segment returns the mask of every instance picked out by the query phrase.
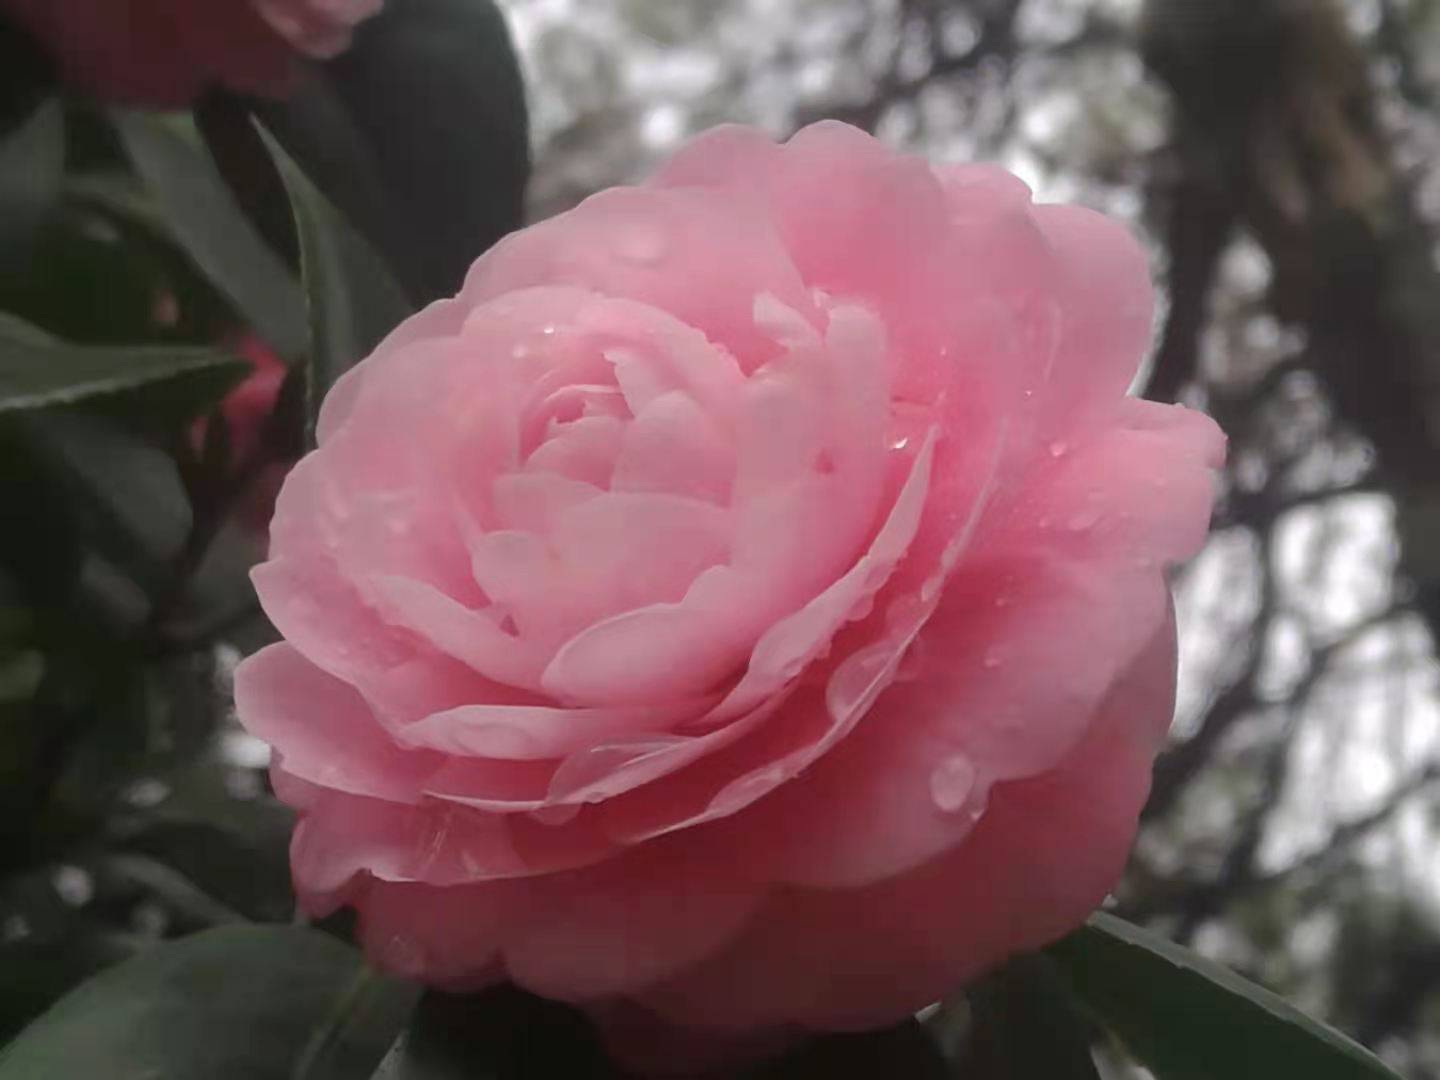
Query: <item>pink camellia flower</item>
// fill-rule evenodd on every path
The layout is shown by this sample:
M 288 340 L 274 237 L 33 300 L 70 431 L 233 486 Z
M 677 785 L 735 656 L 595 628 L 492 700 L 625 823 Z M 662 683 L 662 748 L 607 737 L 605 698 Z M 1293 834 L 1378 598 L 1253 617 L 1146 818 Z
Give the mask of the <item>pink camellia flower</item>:
M 1146 259 L 1124 229 L 1083 208 L 1033 205 L 1025 185 L 994 166 L 929 166 L 842 124 L 822 123 L 778 146 L 752 129 L 721 127 L 683 147 L 645 186 L 604 191 L 570 212 L 510 237 L 476 263 L 460 294 L 410 319 L 329 393 L 319 423 L 319 447 L 292 471 L 278 501 L 270 558 L 253 575 L 265 608 L 287 640 L 246 660 L 235 677 L 241 721 L 276 748 L 276 791 L 301 813 L 291 855 L 301 903 L 315 915 L 353 904 L 368 953 L 386 969 L 458 989 L 504 978 L 607 1019 L 641 1016 L 715 1035 L 864 1027 L 901 1018 L 1014 952 L 1046 943 L 1078 924 L 1114 884 L 1131 841 L 1154 753 L 1171 719 L 1176 653 L 1165 569 L 1203 542 L 1224 439 L 1204 415 L 1125 396 L 1152 325 Z
M 68 80 L 108 99 L 144 105 L 176 106 L 185 104 L 212 82 L 245 92 L 274 95 L 285 92 L 294 74 L 297 55 L 328 58 L 347 48 L 354 25 L 378 11 L 384 0 L 0 0 L 0 13 L 11 15 L 56 53 Z

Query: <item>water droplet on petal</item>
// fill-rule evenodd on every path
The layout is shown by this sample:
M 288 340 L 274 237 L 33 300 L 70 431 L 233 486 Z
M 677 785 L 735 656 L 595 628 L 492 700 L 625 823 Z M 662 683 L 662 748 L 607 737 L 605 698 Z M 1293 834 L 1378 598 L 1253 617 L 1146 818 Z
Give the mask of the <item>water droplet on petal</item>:
M 989 670 L 993 670 L 1001 666 L 1001 659 L 993 652 L 986 651 L 982 659 L 982 666 Z
M 1056 441 L 1049 444 L 1048 451 L 1052 458 L 1061 458 L 1068 450 L 1068 445 L 1062 441 Z
M 556 327 L 552 324 L 547 324 L 541 328 L 541 333 L 546 336 L 553 336 L 556 332 Z
M 994 599 L 994 606 L 997 608 L 1006 608 L 1011 602 L 1011 597 L 1005 594 L 1001 594 Z
M 955 813 L 962 809 L 971 798 L 977 779 L 977 769 L 967 756 L 956 754 L 947 757 L 935 766 L 930 775 L 930 792 L 932 800 L 937 808 L 946 813 Z
M 1101 517 L 1097 510 L 1080 511 L 1069 519 L 1067 526 L 1070 530 L 1078 532 L 1087 530 L 1095 526 Z
M 512 350 L 512 357 L 517 360 L 522 360 L 531 354 L 528 346 L 522 343 L 515 346 Z

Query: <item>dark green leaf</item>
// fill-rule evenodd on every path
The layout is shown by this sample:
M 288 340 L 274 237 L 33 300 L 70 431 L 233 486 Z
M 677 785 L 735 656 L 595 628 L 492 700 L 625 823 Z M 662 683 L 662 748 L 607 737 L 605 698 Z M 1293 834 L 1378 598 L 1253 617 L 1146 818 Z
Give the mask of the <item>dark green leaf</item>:
M 0 265 L 0 309 L 13 312 L 70 342 L 95 344 L 176 343 L 208 346 L 238 325 L 232 306 L 201 276 L 130 177 L 118 176 L 75 176 L 72 172 L 65 177 L 63 198 L 57 212 L 47 217 L 22 268 Z
M 1070 993 L 1047 956 L 1021 955 L 969 990 L 970 1026 L 954 1072 L 967 1080 L 1023 1080 L 1034 1077 L 1050 1080 L 1098 1080 L 1085 1023 L 1076 1013 Z
M 875 1031 L 829 1035 L 816 1038 L 776 1060 L 744 1074 L 747 1080 L 806 1080 L 823 1077 L 827 1080 L 866 1080 L 883 1077 L 889 1080 L 945 1080 L 950 1074 L 940 1049 L 921 1024 L 911 1020 L 889 1028 Z
M 173 233 L 201 271 L 231 300 L 240 316 L 283 357 L 294 358 L 303 353 L 306 340 L 303 298 L 288 268 L 251 225 L 187 118 L 118 110 L 114 121 L 131 161 L 160 204 L 160 208 Z
M 82 1076 L 112 1080 L 348 1080 L 369 1075 L 404 1022 L 416 992 L 372 973 L 354 950 L 318 932 L 298 927 L 239 926 L 216 929 L 155 947 L 87 981 L 31 1025 L 0 1056 L 0 1080 L 74 1080 Z
M 351 50 L 320 68 L 314 78 L 280 104 L 258 106 L 265 122 L 326 193 L 390 262 L 413 301 L 420 304 L 456 291 L 470 263 L 499 238 L 520 225 L 529 166 L 527 117 L 521 75 L 503 16 L 493 0 L 408 0 L 390 5 L 360 27 Z
M 508 986 L 469 996 L 428 993 L 421 1000 L 408 1029 L 374 1074 L 373 1080 L 529 1080 L 542 1077 L 600 1079 L 620 1076 L 607 1062 L 586 1021 L 570 1008 L 536 998 Z
M 215 350 L 181 347 L 98 347 L 70 345 L 40 336 L 33 328 L 18 329 L 24 325 L 0 315 L 0 412 L 74 405 L 98 397 L 119 394 L 147 388 L 164 388 L 205 403 L 216 400 L 248 370 L 243 361 Z
M 1120 1039 L 1124 1046 L 1160 1080 L 1272 1080 L 1277 1077 L 1302 1077 L 1306 1080 L 1400 1080 L 1394 1073 L 1369 1052 L 1339 1032 L 1307 1016 L 1276 995 L 1170 941 L 1104 913 L 1096 913 L 1087 925 L 1047 950 L 1089 1012 Z
M 65 504 L 74 532 L 148 592 L 164 582 L 167 569 L 190 527 L 191 513 L 174 461 L 169 456 L 130 433 L 99 418 L 69 411 L 14 414 L 14 450 L 25 457 L 15 471 L 33 476 Z
M 271 796 L 260 793 L 240 798 L 230 789 L 236 775 L 235 767 L 208 756 L 160 776 L 170 793 L 155 806 L 137 812 L 113 826 L 126 851 L 143 853 L 176 869 L 201 889 L 224 900 L 249 918 L 276 921 L 287 919 L 293 908 L 287 853 L 289 836 L 294 825 L 294 813 Z
M 290 196 L 300 245 L 302 270 L 311 324 L 310 377 L 308 384 L 308 426 L 312 429 L 321 399 L 338 377 L 366 355 L 411 311 L 408 301 L 372 248 L 355 232 L 279 145 L 268 141 Z
M 58 199 L 64 164 L 64 120 L 59 101 L 51 99 L 43 102 L 19 125 L 0 139 L 0 266 L 11 269 L 23 266 L 37 232 Z
M 283 181 L 246 104 L 242 99 L 220 90 L 212 90 L 195 104 L 194 114 L 197 127 L 217 166 L 242 208 L 272 249 L 281 255 L 290 267 L 299 267 L 299 253 L 292 212 Z
M 127 958 L 133 950 L 129 942 L 117 935 L 71 928 L 66 934 L 42 939 L 25 938 L 0 947 L 0 1043 L 6 1041 L 78 983 L 111 965 Z

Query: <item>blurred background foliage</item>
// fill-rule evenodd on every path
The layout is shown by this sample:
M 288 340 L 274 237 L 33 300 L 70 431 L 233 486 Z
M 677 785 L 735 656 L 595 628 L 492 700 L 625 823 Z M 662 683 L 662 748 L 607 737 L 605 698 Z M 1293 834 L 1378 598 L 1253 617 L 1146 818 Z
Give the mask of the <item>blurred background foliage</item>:
M 299 95 L 277 106 L 212 94 L 184 117 L 105 110 L 62 94 L 27 41 L 0 33 L 0 561 L 0 1043 L 85 976 L 160 939 L 223 924 L 289 919 L 285 811 L 266 793 L 264 750 L 229 718 L 228 670 L 269 635 L 244 573 L 260 554 L 272 479 L 303 450 L 312 406 L 329 381 L 404 312 L 454 288 L 470 258 L 514 225 L 562 211 L 596 189 L 635 178 L 683 137 L 723 120 L 755 123 L 782 137 L 812 119 L 838 117 L 936 159 L 995 159 L 1020 173 L 1043 199 L 1079 200 L 1129 221 L 1146 241 L 1164 300 L 1140 392 L 1209 409 L 1232 438 L 1211 545 L 1177 577 L 1183 643 L 1181 705 L 1116 910 L 1234 966 L 1357 1036 L 1411 1078 L 1440 1077 L 1440 675 L 1434 646 L 1440 611 L 1440 1 L 1405 0 L 513 0 L 503 4 L 526 80 L 533 172 L 527 181 L 526 103 L 495 7 L 452 0 L 396 0 L 342 59 L 313 67 Z M 235 398 L 235 386 L 270 365 L 277 374 L 258 405 Z

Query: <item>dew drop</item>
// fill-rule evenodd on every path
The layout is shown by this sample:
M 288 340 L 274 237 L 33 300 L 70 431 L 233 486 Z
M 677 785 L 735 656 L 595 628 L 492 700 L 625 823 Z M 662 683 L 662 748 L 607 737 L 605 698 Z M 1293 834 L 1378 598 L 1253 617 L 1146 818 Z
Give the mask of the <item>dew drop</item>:
M 1051 457 L 1057 459 L 1063 456 L 1068 450 L 1068 445 L 1062 441 L 1056 441 L 1049 444 L 1048 451 Z
M 512 357 L 517 360 L 522 360 L 530 355 L 530 350 L 528 346 L 522 343 L 515 345 L 512 351 Z
M 547 324 L 540 329 L 543 336 L 553 336 L 556 332 L 556 327 L 552 324 Z
M 986 669 L 993 670 L 1001 666 L 1001 660 L 995 653 L 987 651 L 984 655 L 982 661 L 982 666 Z
M 1005 594 L 1001 594 L 994 599 L 994 606 L 997 608 L 1006 608 L 1011 602 L 1011 597 Z
M 977 778 L 977 771 L 970 759 L 963 755 L 955 754 L 945 758 L 931 771 L 929 783 L 931 798 L 936 807 L 946 813 L 957 813 L 967 804 L 974 790 Z
M 1099 512 L 1094 510 L 1080 512 L 1071 517 L 1067 523 L 1068 529 L 1078 532 L 1085 531 L 1095 526 L 1100 518 Z

